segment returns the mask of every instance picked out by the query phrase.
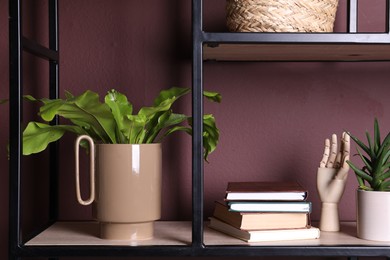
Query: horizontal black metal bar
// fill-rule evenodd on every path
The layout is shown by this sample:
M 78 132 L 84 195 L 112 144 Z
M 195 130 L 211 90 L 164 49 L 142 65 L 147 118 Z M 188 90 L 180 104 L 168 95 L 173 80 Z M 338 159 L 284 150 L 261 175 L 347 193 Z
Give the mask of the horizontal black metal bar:
M 59 59 L 59 55 L 58 52 L 39 44 L 27 38 L 23 37 L 22 40 L 23 49 L 39 57 L 52 61 L 57 61 L 57 63 Z
M 251 246 L 249 243 L 248 246 L 228 246 L 224 245 L 218 246 L 207 246 L 198 252 L 198 255 L 207 256 L 225 256 L 227 255 L 232 256 L 326 256 L 330 257 L 343 256 L 369 256 L 373 257 L 384 256 L 390 257 L 390 247 L 364 246 L 286 246 Z
M 80 257 L 87 256 L 91 257 L 106 256 L 126 257 L 131 256 L 228 256 L 320 256 L 326 256 L 330 257 L 343 256 L 356 256 L 379 257 L 390 257 L 390 247 L 364 246 L 253 246 L 249 244 L 246 246 L 228 246 L 224 245 L 218 246 L 207 246 L 195 249 L 190 246 L 23 246 L 14 254 L 20 257 L 32 256 L 37 257 Z
M 231 32 L 217 32 L 213 33 L 207 32 L 203 32 L 201 41 L 205 43 L 282 43 L 295 43 L 299 44 L 310 43 L 344 44 L 350 44 L 354 43 L 359 44 L 390 44 L 390 34 L 386 33 L 263 33 L 241 32 L 229 33 Z
M 113 257 L 148 256 L 193 256 L 194 249 L 190 246 L 104 246 L 98 245 L 100 246 L 22 246 L 14 253 L 19 257 L 90 257 Z
M 260 63 L 258 62 L 267 63 L 317 63 L 319 62 L 324 63 L 339 63 L 337 62 L 344 63 L 348 63 L 361 62 L 368 63 L 389 62 L 390 60 L 380 60 L 376 59 L 368 60 L 363 59 L 359 60 L 360 59 L 342 60 L 326 60 L 322 59 L 310 60 L 305 60 L 292 59 L 288 60 L 279 60 L 275 61 L 263 60 L 256 61 L 258 60 L 250 60 L 228 61 L 224 61 L 221 62 L 228 63 L 232 64 L 247 63 Z M 204 60 L 204 62 L 210 64 L 222 61 L 215 60 Z

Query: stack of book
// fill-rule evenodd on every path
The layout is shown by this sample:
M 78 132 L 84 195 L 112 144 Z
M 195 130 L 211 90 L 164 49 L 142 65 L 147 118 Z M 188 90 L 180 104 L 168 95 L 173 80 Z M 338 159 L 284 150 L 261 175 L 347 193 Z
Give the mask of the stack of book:
M 311 226 L 310 218 L 311 208 L 311 202 L 307 201 L 307 191 L 302 186 L 295 182 L 229 182 L 224 200 L 215 202 L 215 207 L 213 215 L 210 219 L 210 227 L 214 229 L 249 242 L 276 241 L 306 239 L 314 239 L 319 238 L 320 234 L 319 229 Z

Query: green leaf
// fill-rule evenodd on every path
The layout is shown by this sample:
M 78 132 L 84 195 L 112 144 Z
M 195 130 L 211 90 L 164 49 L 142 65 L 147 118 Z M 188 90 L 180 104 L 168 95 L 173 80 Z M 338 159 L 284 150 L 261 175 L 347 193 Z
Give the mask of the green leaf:
M 37 99 L 30 95 L 24 95 L 23 98 L 28 101 L 36 102 L 40 100 L 37 100 Z
M 168 111 L 164 111 L 156 113 L 154 117 L 150 120 L 146 126 L 146 130 L 147 132 L 145 137 L 146 139 L 146 143 L 153 143 L 157 136 L 160 132 L 161 128 L 160 125 L 169 118 L 170 114 L 172 114 L 172 110 L 166 110 Z
M 360 148 L 369 155 L 371 156 L 370 149 L 362 142 L 356 137 L 351 134 L 350 132 L 346 132 L 351 138 L 352 139 L 354 140 L 359 147 L 362 147 Z
M 67 130 L 68 131 L 78 134 L 78 135 L 85 134 L 85 131 L 81 128 L 77 126 L 72 126 L 60 125 L 52 126 L 47 124 L 36 122 L 30 122 L 27 126 L 23 133 L 23 154 L 28 155 L 41 152 L 46 149 L 49 143 L 59 140 Z
M 382 175 L 383 173 L 383 169 L 382 171 L 383 166 L 387 164 L 388 160 L 389 160 L 390 152 L 389 148 L 388 147 L 384 149 L 381 150 L 383 151 L 379 156 L 376 161 L 374 166 L 375 170 L 372 174 L 372 175 L 374 178 L 374 185 L 379 182 L 380 182 L 380 178 L 378 176 Z
M 365 172 L 360 169 L 354 165 L 351 161 L 347 161 L 347 164 L 354 170 L 355 174 L 362 178 L 363 179 L 369 182 L 369 183 L 372 182 L 373 178 Z
M 158 106 L 163 102 L 166 100 L 170 99 L 174 99 L 172 103 L 179 98 L 184 95 L 188 94 L 190 91 L 190 89 L 188 88 L 183 88 L 173 87 L 167 90 L 163 90 L 159 93 L 158 97 L 154 100 L 154 106 Z
M 215 123 L 215 119 L 212 114 L 208 114 L 203 116 L 203 138 L 204 154 L 204 158 L 207 162 L 208 160 L 208 155 L 214 151 L 215 150 L 219 140 L 219 131 Z M 192 118 L 189 118 L 189 123 L 192 128 Z
M 385 181 L 381 183 L 378 190 L 381 191 L 390 191 L 390 186 L 389 188 L 390 184 L 390 181 Z
M 129 143 L 132 144 L 144 143 L 143 140 L 144 136 L 146 136 L 146 132 L 145 127 L 148 121 L 145 115 L 128 115 L 127 117 L 129 121 L 129 127 L 128 132 L 124 133 L 129 139 Z
M 181 119 L 176 116 L 169 118 L 165 112 L 170 111 L 172 104 L 177 100 L 178 96 L 174 96 L 174 94 L 182 95 L 188 92 L 183 89 L 177 88 L 173 88 L 168 91 L 162 91 L 158 99 L 156 99 L 155 106 L 151 107 L 145 107 L 141 108 L 137 115 L 145 119 L 143 126 L 144 128 L 144 132 L 141 139 L 137 139 L 143 142 L 149 142 L 155 138 L 161 130 L 161 126 L 164 127 L 168 127 L 173 124 L 177 124 L 183 121 L 183 119 Z M 165 121 L 169 119 L 166 123 Z M 161 119 L 160 117 L 163 115 Z
M 157 125 L 160 130 L 165 128 L 169 128 L 171 126 L 179 124 L 187 120 L 188 118 L 188 116 L 181 114 L 169 113 L 169 117 L 165 119 L 165 118 L 160 117 Z
M 207 91 L 203 91 L 203 96 L 207 98 L 209 100 L 214 102 L 221 103 L 222 98 L 220 94 L 216 92 Z
M 359 189 L 367 191 L 373 191 L 373 188 L 367 186 L 363 184 L 364 185 L 359 185 Z
M 376 153 L 379 149 L 381 145 L 380 137 L 380 133 L 378 121 L 375 117 L 374 124 L 374 153 Z
M 133 109 L 132 104 L 128 101 L 126 96 L 114 90 L 110 90 L 105 97 L 105 103 L 108 105 L 115 120 L 117 128 L 116 134 L 118 139 L 117 141 L 120 143 L 124 143 L 130 137 L 126 136 L 126 138 L 123 133 L 125 133 L 129 126 L 128 120 L 127 116 L 132 114 Z
M 375 149 L 374 145 L 375 146 L 372 142 L 371 138 L 368 132 L 366 132 L 366 135 L 368 143 L 368 147 L 370 151 L 369 155 L 372 157 L 375 155 Z
M 390 162 L 388 162 L 381 167 L 381 172 L 384 172 L 387 168 L 388 170 L 390 166 Z
M 158 104 L 152 107 L 144 107 L 140 109 L 137 116 L 139 117 L 138 119 L 134 117 L 133 119 L 138 121 L 142 119 L 142 125 L 143 131 L 142 135 L 138 136 L 136 140 L 139 140 L 136 142 L 146 142 L 146 141 L 154 138 L 150 136 L 155 136 L 159 133 L 154 133 L 153 130 L 159 131 L 160 129 L 154 127 L 158 124 L 159 117 L 167 111 L 169 111 L 172 105 L 177 98 L 175 97 L 163 100 Z M 140 130 L 140 124 L 136 124 L 138 130 Z
M 74 124 L 84 128 L 91 137 L 100 139 L 105 143 L 116 143 L 116 129 L 115 131 L 116 124 L 113 116 L 107 104 L 100 102 L 98 94 L 91 91 L 85 91 L 82 95 L 66 100 L 59 99 L 55 100 L 45 101 L 45 105 L 41 107 L 40 112 L 42 118 L 46 121 L 51 121 L 56 114 L 69 120 Z
M 359 156 L 367 168 L 368 171 L 371 172 L 372 172 L 373 168 L 371 164 L 371 160 L 370 162 L 367 157 L 363 156 L 363 155 L 360 150 L 360 149 L 357 148 L 357 151 Z
M 127 116 L 127 115 L 131 115 L 133 110 L 132 104 L 128 101 L 126 96 L 114 90 L 112 90 L 108 92 L 108 93 L 105 97 L 105 102 L 110 108 L 116 122 L 118 126 L 121 131 L 124 129 L 123 119 L 128 117 Z
M 386 137 L 382 143 L 382 144 L 377 152 L 377 154 L 376 152 L 378 158 L 382 155 L 384 151 L 388 151 L 390 147 L 390 140 L 387 135 Z
M 154 142 L 157 137 L 162 130 L 165 129 L 168 131 L 171 126 L 174 126 L 179 124 L 183 122 L 189 118 L 186 115 L 182 114 L 175 114 L 170 110 L 161 113 L 154 119 L 149 122 L 147 128 L 148 130 L 147 143 L 151 143 Z M 164 135 L 161 137 L 164 138 Z
M 387 170 L 389 171 L 383 172 L 380 176 L 379 174 L 378 178 L 384 181 L 385 180 L 389 178 L 390 178 L 390 170 Z
M 359 176 L 355 174 L 356 177 L 359 185 L 359 187 L 361 187 L 366 186 L 364 184 L 364 180 Z
M 138 114 L 138 115 L 142 115 L 146 117 L 149 120 L 151 120 L 157 113 L 169 110 L 176 99 L 175 97 L 172 98 L 164 100 L 160 103 L 159 104 L 152 107 L 145 107 L 141 108 Z
M 219 131 L 215 123 L 215 118 L 211 115 L 205 115 L 203 119 L 203 126 L 204 132 L 203 137 L 203 141 L 205 148 L 205 160 L 208 161 L 207 159 L 209 154 L 213 152 L 216 148 L 219 140 Z
M 59 114 L 59 110 L 61 109 L 63 105 L 65 105 L 67 101 L 65 100 L 59 99 L 49 100 L 45 99 L 41 99 L 39 100 L 45 104 L 40 108 L 40 112 L 39 114 L 44 121 L 48 122 L 52 121 L 55 117 L 55 116 Z
M 390 150 L 385 149 L 388 151 L 386 153 L 382 153 L 379 159 L 380 159 L 378 166 L 382 166 L 382 167 L 379 167 L 380 170 L 382 170 L 383 164 L 384 165 L 386 165 L 389 159 L 390 155 Z
M 68 91 L 65 91 L 65 95 L 66 99 L 70 99 L 74 98 L 74 95 Z
M 187 127 L 183 126 L 175 126 L 173 127 L 167 131 L 164 135 L 165 137 L 175 132 L 179 131 L 183 131 L 190 135 L 192 135 L 192 128 Z

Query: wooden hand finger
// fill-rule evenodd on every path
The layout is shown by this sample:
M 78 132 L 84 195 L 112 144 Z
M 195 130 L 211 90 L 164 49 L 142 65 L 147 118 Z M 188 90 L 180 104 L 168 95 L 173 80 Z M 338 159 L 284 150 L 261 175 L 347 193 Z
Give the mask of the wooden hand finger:
M 320 163 L 320 168 L 325 168 L 329 157 L 330 149 L 330 141 L 331 140 L 327 139 L 325 141 L 325 146 L 324 150 L 323 157 Z
M 350 153 L 350 136 L 344 132 L 343 135 L 342 141 L 343 143 L 343 156 L 349 155 Z
M 337 154 L 333 167 L 336 168 L 340 168 L 341 166 L 341 162 L 343 155 L 342 157 L 342 153 L 340 150 Z
M 327 168 L 332 168 L 335 162 L 337 154 L 337 136 L 334 134 L 333 133 L 330 149 L 330 153 L 328 161 L 326 165 Z

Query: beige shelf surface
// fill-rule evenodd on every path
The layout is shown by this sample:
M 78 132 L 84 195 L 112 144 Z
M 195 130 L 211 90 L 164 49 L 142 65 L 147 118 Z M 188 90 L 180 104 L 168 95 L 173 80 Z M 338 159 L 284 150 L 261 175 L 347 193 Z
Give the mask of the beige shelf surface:
M 99 224 L 96 222 L 57 222 L 26 243 L 27 246 L 64 245 L 112 245 L 145 246 L 168 245 L 191 245 L 191 222 L 159 221 L 155 223 L 154 239 L 132 242 L 121 240 L 105 240 L 99 238 Z
M 204 46 L 204 52 L 203 56 L 204 60 L 231 61 L 373 61 L 386 61 L 390 60 L 390 45 L 382 44 L 295 44 L 225 44 L 220 44 L 216 47 Z
M 25 244 L 28 246 L 81 245 L 102 245 L 125 246 L 154 246 L 159 245 L 186 246 L 191 245 L 191 222 L 159 221 L 155 223 L 155 239 L 136 242 L 105 240 L 98 238 L 99 226 L 97 222 L 57 222 Z M 343 246 L 347 245 L 356 246 L 390 246 L 390 242 L 380 242 L 363 240 L 356 237 L 356 226 L 354 222 L 342 222 L 340 232 L 321 232 L 320 239 L 276 242 L 272 242 L 250 243 L 251 246 Z M 206 223 L 204 239 L 205 244 L 209 246 L 216 245 L 249 245 L 248 243 L 208 228 Z

